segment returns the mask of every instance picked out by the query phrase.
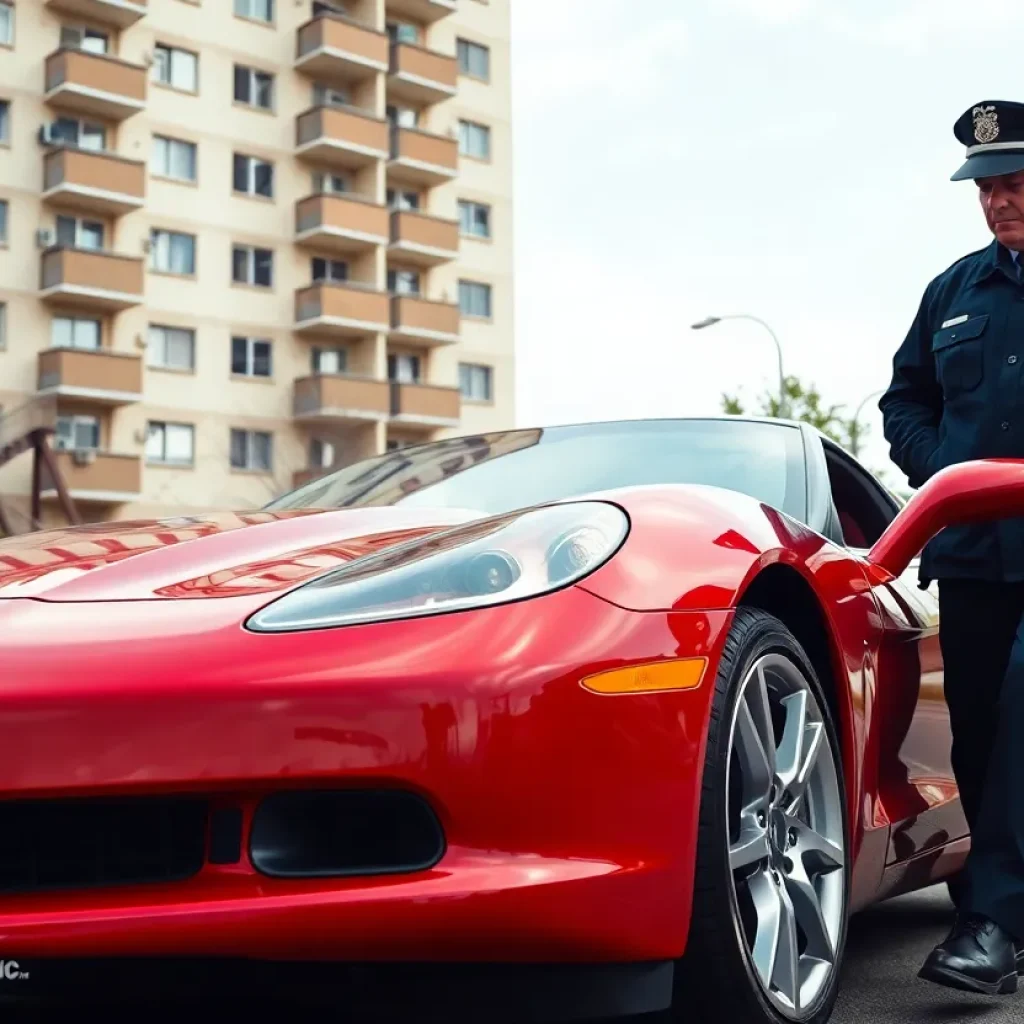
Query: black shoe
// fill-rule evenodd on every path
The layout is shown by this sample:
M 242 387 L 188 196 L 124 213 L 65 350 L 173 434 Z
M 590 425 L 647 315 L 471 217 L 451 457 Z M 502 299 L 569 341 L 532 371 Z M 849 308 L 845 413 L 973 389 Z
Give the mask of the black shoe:
M 961 918 L 952 935 L 933 950 L 919 973 L 920 978 L 955 989 L 989 995 L 1014 994 L 1018 988 L 1018 971 L 1024 972 L 1024 959 L 1018 961 L 1016 948 L 1012 939 L 1000 926 L 986 918 L 971 915 Z

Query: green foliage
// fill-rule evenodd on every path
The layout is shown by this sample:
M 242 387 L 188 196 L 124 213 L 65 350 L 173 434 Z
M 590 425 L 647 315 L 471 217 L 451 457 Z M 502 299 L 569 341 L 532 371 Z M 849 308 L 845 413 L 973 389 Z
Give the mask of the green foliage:
M 806 385 L 793 375 L 785 378 L 784 393 L 785 405 L 781 403 L 778 394 L 765 394 L 759 401 L 758 407 L 752 413 L 756 415 L 804 421 L 814 426 L 856 456 L 862 449 L 869 428 L 842 414 L 846 407 L 841 404 L 825 405 L 821 394 L 813 383 Z M 739 397 L 722 394 L 722 411 L 728 415 L 746 415 L 746 410 Z

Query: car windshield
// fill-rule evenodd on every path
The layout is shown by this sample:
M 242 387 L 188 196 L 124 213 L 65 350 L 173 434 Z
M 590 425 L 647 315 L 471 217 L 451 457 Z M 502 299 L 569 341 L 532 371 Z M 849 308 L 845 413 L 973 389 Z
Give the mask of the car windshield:
M 630 421 L 512 431 L 453 438 L 397 450 L 346 467 L 292 491 L 266 506 L 268 510 L 396 505 L 471 509 L 490 515 L 603 490 L 650 484 L 709 484 L 745 493 L 799 520 L 805 509 L 802 438 L 798 429 L 787 424 L 727 419 Z

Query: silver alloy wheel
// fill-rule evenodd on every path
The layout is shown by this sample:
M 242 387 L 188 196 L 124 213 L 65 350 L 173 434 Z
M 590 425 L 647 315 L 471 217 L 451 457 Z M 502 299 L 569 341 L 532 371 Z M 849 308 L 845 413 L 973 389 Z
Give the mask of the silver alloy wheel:
M 837 948 L 846 912 L 844 809 L 834 750 L 823 721 L 821 708 L 803 672 L 786 656 L 771 653 L 756 660 L 742 683 L 730 726 L 727 777 L 729 846 L 735 923 L 765 995 L 784 1017 L 797 1021 L 807 1016 L 836 970 Z

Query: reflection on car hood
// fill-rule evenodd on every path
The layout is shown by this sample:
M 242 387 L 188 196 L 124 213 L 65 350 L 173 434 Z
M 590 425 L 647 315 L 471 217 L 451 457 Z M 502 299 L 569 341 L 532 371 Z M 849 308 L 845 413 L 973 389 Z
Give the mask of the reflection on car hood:
M 0 599 L 28 597 L 50 601 L 95 601 L 217 598 L 265 594 L 284 590 L 360 556 L 481 517 L 476 511 L 436 508 L 373 507 L 345 510 L 229 513 L 158 520 L 135 520 L 41 531 L 0 541 Z

